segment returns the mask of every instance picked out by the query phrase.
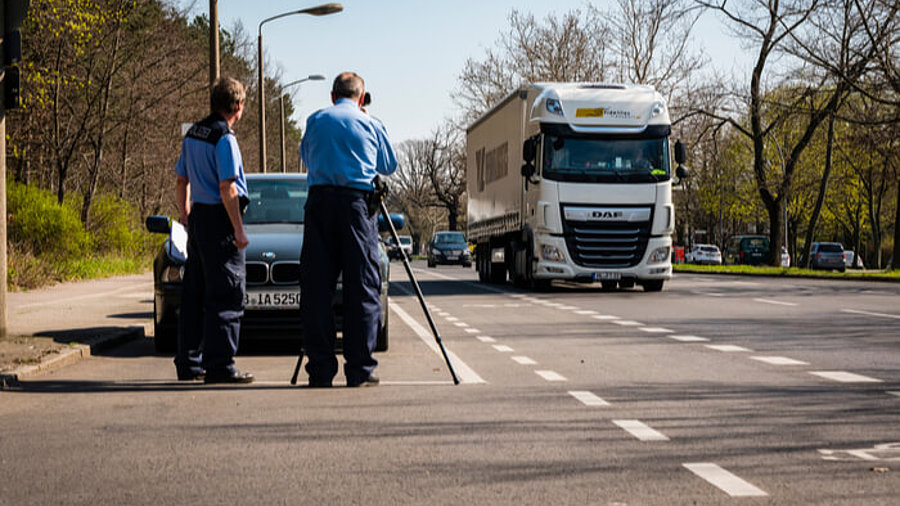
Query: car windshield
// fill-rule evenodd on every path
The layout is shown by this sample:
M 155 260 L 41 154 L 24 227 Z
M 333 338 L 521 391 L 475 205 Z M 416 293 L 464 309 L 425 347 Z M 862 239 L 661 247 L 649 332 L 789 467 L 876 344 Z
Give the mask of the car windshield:
M 404 245 L 408 245 L 412 244 L 412 240 L 411 237 L 405 236 L 400 236 L 399 239 L 400 239 L 400 243 Z
M 843 249 L 840 245 L 834 244 L 821 244 L 819 250 L 820 252 L 837 253 L 843 253 Z
M 718 252 L 718 248 L 713 246 L 706 246 L 700 248 L 701 251 L 709 253 L 716 253 Z
M 751 238 L 746 240 L 745 246 L 749 247 L 753 247 L 768 248 L 768 240 L 764 238 Z
M 308 193 L 307 180 L 282 178 L 265 179 L 248 179 L 248 191 L 251 202 L 246 211 L 243 220 L 245 224 L 296 223 L 303 223 L 304 215 L 304 208 Z
M 436 235 L 435 240 L 435 244 L 456 244 L 465 243 L 465 236 L 461 233 L 446 233 Z
M 668 138 L 642 139 L 591 139 L 575 138 L 547 135 L 544 140 L 543 176 L 553 180 L 599 182 L 650 182 L 669 180 L 668 149 Z

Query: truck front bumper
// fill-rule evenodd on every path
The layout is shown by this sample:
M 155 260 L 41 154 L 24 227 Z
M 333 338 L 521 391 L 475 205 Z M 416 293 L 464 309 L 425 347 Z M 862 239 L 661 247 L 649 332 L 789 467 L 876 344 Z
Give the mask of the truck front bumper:
M 650 238 L 643 258 L 640 263 L 632 267 L 624 268 L 590 268 L 577 265 L 572 262 L 567 251 L 565 238 L 557 236 L 542 236 L 535 238 L 537 263 L 533 271 L 535 279 L 555 279 L 592 280 L 596 281 L 628 279 L 635 280 L 667 280 L 672 278 L 671 250 L 671 237 Z M 544 245 L 557 250 L 565 258 L 549 260 L 542 256 Z M 660 251 L 665 248 L 666 253 L 662 261 L 651 262 L 651 256 Z

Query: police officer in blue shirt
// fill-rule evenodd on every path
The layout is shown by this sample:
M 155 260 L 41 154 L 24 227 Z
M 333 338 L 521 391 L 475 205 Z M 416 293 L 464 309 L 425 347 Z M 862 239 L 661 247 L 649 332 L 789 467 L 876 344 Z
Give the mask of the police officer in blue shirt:
M 184 270 L 175 365 L 179 381 L 204 379 L 205 383 L 250 383 L 254 375 L 236 370 L 233 357 L 237 351 L 245 288 L 245 249 L 249 242 L 242 223 L 242 211 L 249 202 L 241 155 L 232 126 L 241 118 L 244 108 L 245 89 L 240 82 L 231 78 L 220 78 L 214 85 L 211 96 L 212 113 L 191 127 L 183 141 L 181 154 L 176 164 L 176 199 L 181 223 L 187 223 L 188 233 L 187 259 Z
M 379 380 L 373 372 L 378 362 L 373 356 L 381 314 L 378 233 L 375 216 L 369 214 L 368 199 L 373 191 L 373 180 L 377 174 L 389 175 L 397 169 L 397 160 L 383 124 L 361 109 L 365 92 L 363 79 L 355 73 L 345 72 L 335 78 L 331 95 L 333 106 L 319 111 L 309 117 L 300 149 L 302 160 L 308 170 L 309 195 L 306 205 L 304 238 L 301 256 L 301 312 L 305 348 L 309 358 L 307 369 L 310 387 L 330 387 L 338 367 L 334 352 L 336 333 L 332 311 L 332 303 L 338 275 L 342 274 L 343 298 L 343 353 L 345 360 L 344 373 L 349 387 L 377 385 Z

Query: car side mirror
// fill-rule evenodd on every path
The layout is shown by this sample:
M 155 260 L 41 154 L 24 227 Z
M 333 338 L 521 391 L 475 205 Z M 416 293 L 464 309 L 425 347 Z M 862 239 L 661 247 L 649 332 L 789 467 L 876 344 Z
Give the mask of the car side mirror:
M 148 231 L 155 233 L 169 234 L 171 231 L 171 218 L 163 215 L 151 215 L 146 218 L 145 224 Z

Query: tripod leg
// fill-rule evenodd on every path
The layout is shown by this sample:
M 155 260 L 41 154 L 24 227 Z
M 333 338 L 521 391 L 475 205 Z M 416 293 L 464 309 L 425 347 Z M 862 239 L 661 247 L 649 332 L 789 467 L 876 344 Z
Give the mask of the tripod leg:
M 292 385 L 296 385 L 299 373 L 304 356 L 304 351 L 301 347 L 298 358 L 290 383 Z

